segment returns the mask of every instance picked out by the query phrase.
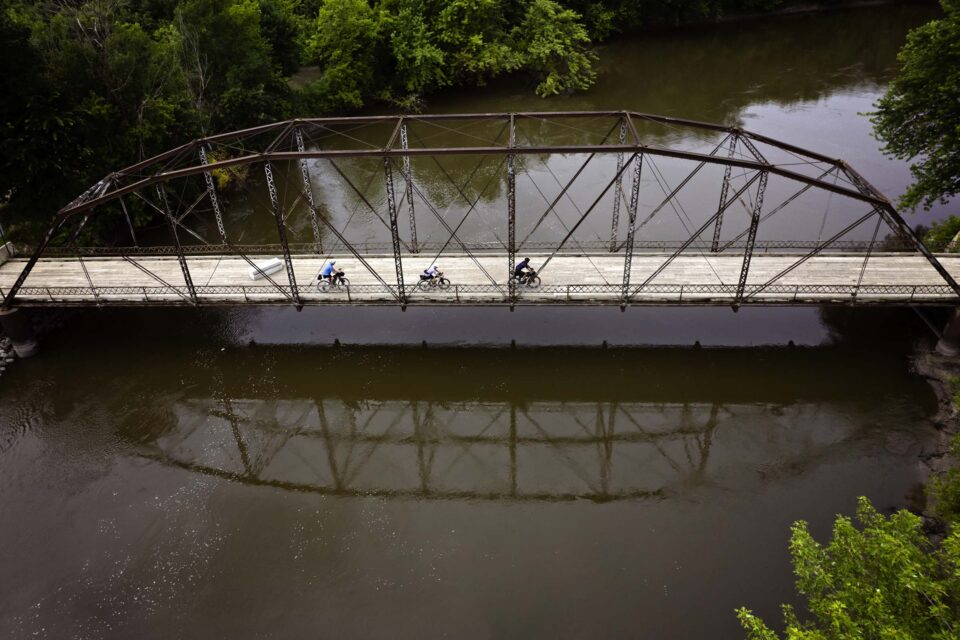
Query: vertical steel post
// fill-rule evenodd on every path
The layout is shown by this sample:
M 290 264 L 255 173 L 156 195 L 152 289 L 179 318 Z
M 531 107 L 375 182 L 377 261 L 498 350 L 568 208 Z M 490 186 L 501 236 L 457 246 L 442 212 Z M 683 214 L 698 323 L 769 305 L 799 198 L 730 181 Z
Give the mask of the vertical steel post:
M 195 305 L 199 303 L 196 292 L 179 238 L 177 230 L 177 223 L 170 209 L 166 194 L 163 185 L 157 185 L 156 189 L 161 206 L 170 226 L 178 259 L 184 278 L 185 283 L 191 300 Z
M 410 248 L 413 253 L 419 253 L 415 215 L 413 192 L 411 160 L 408 154 L 402 157 L 402 172 L 405 182 L 405 191 L 409 214 L 410 232 Z M 400 134 L 401 148 L 407 151 L 409 147 L 407 126 L 403 120 L 401 120 L 399 134 Z
M 407 302 L 404 285 L 401 252 L 401 247 L 398 228 L 396 196 L 390 157 L 384 156 L 384 166 L 386 187 L 390 227 L 392 239 L 399 298 L 402 308 L 405 308 Z
M 269 196 L 278 231 L 284 257 L 284 260 L 291 291 L 291 297 L 298 311 L 303 307 L 300 299 L 288 243 L 283 213 L 280 204 L 274 180 L 271 164 L 268 160 L 264 164 L 264 168 Z
M 878 215 L 877 223 L 865 256 L 852 297 L 855 299 L 859 292 L 868 262 L 871 256 L 883 217 Z
M 612 217 L 610 249 L 611 254 L 617 250 L 617 237 L 619 222 L 620 207 L 622 194 L 622 171 L 624 160 L 624 154 L 621 150 L 617 155 L 616 171 L 618 176 L 615 184 Z M 626 136 L 626 124 L 625 117 L 621 116 L 620 120 L 618 141 L 621 146 L 625 144 Z
M 630 281 L 636 224 L 638 209 L 643 159 L 642 153 L 637 159 L 634 169 L 631 196 L 628 212 L 628 223 L 627 236 L 625 244 L 624 269 L 621 298 L 621 310 L 625 309 Z
M 742 300 L 747 280 L 748 273 L 756 238 L 768 176 L 767 171 L 761 171 L 757 194 L 752 213 L 751 219 L 741 272 L 733 306 L 735 308 L 739 306 Z
M 508 211 L 508 291 L 511 310 L 516 301 L 517 293 L 517 283 L 513 277 L 516 261 L 516 179 L 515 154 L 511 153 L 507 155 L 507 175 L 508 183 L 507 187 Z M 510 114 L 508 145 L 511 150 L 515 147 L 515 116 Z
M 716 253 L 719 245 L 722 225 L 723 212 L 726 208 L 726 203 L 729 190 L 732 166 L 728 164 L 725 168 L 718 210 L 720 213 L 715 222 L 713 238 L 711 246 L 711 252 Z M 737 143 L 739 139 L 738 133 L 730 136 L 730 147 L 728 153 L 728 159 L 732 159 L 734 155 Z
M 219 235 L 225 244 L 228 244 L 227 238 L 222 216 L 222 212 L 216 191 L 212 175 L 210 171 L 203 171 L 204 178 L 208 194 L 214 213 Z M 205 147 L 201 145 L 199 151 L 200 160 L 202 165 L 208 166 L 208 159 Z
M 317 218 L 317 209 L 311 180 L 306 159 L 300 159 L 299 164 L 304 190 L 304 195 L 307 201 L 309 210 L 312 230 L 315 241 L 314 251 L 318 254 L 322 254 L 323 252 L 319 222 Z M 300 153 L 306 152 L 301 130 L 298 126 L 294 131 L 295 140 L 297 145 L 297 148 Z

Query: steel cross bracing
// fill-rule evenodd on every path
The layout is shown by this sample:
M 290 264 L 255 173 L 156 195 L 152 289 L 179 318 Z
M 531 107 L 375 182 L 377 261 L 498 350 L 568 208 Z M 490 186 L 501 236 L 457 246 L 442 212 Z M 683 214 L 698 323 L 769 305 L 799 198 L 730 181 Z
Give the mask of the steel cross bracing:
M 5 305 L 266 304 L 504 304 L 730 304 L 955 304 L 960 298 L 957 259 L 932 254 L 884 196 L 843 161 L 739 128 L 627 111 L 448 114 L 293 120 L 202 138 L 108 175 L 58 212 L 42 241 L 23 258 L 0 265 L 0 289 Z M 797 229 L 798 210 L 809 211 L 812 195 L 841 196 L 848 207 L 837 221 L 828 206 L 821 217 L 801 214 L 831 227 L 826 241 L 817 232 L 787 240 L 771 235 L 784 218 Z M 357 262 L 349 289 L 325 295 L 315 291 L 315 273 L 335 248 Z M 279 242 L 241 242 L 249 231 L 233 211 L 238 202 L 270 212 Z M 416 288 L 419 270 L 439 260 L 454 280 L 450 289 L 423 292 Z M 537 290 L 517 286 L 509 279 L 521 247 L 545 280 Z M 656 145 L 658 127 L 671 135 L 688 128 L 692 140 L 707 140 L 712 151 Z M 167 226 L 172 243 L 143 243 L 146 233 L 133 222 L 152 216 Z M 259 267 L 255 256 L 281 255 L 287 282 L 281 285 Z M 110 229 L 114 219 L 134 246 L 96 242 L 97 230 Z M 666 197 L 652 203 L 640 185 L 644 162 Z M 673 212 L 687 236 L 668 240 L 657 233 Z M 688 202 L 714 187 L 720 202 L 712 212 Z M 659 163 L 670 161 L 675 169 L 693 166 L 682 179 L 667 181 Z M 399 216 L 405 200 L 410 226 L 410 243 L 400 237 Z M 547 203 L 546 211 L 530 207 L 528 186 Z M 550 165 L 552 156 L 577 157 L 569 169 Z M 538 166 L 553 178 L 557 188 L 538 185 Z M 393 180 L 393 161 L 405 180 L 401 197 Z M 626 238 L 619 239 L 620 211 L 627 204 Z M 480 162 L 457 163 L 455 170 L 439 158 L 478 158 Z M 419 166 L 415 177 L 414 160 L 429 157 L 438 171 Z M 629 203 L 622 178 L 633 164 Z M 311 176 L 307 162 L 320 159 L 322 175 Z M 221 199 L 214 176 L 230 176 Z M 266 199 L 252 170 L 262 165 Z M 434 218 L 415 220 L 415 202 Z M 350 201 L 356 203 L 349 212 L 329 203 Z M 482 168 L 489 157 L 502 160 L 496 169 Z M 106 224 L 87 225 L 95 216 L 106 216 Z M 243 281 L 247 270 L 263 282 Z M 748 218 L 744 228 L 734 223 L 741 214 Z M 386 242 L 377 223 L 390 231 Z M 874 229 L 858 230 L 870 219 Z

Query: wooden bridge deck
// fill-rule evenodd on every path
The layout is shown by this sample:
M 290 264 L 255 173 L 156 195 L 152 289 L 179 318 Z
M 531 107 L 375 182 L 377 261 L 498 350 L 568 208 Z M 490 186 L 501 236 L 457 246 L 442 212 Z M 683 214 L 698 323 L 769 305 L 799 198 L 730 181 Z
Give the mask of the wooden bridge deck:
M 800 255 L 754 255 L 743 304 L 824 304 L 853 302 L 867 304 L 956 304 L 959 299 L 922 255 L 874 254 L 869 259 L 858 290 L 864 254 L 832 254 L 813 257 L 761 292 L 752 291 L 798 260 Z M 132 258 L 155 278 L 121 258 L 51 258 L 39 260 L 17 296 L 15 304 L 31 306 L 94 305 L 190 305 L 180 266 L 175 256 Z M 667 259 L 667 254 L 635 254 L 631 274 L 631 304 L 729 304 L 734 301 L 742 262 L 742 255 L 681 255 L 640 292 L 635 289 Z M 517 304 L 619 304 L 622 298 L 623 254 L 606 254 L 582 256 L 561 255 L 554 258 L 542 273 L 543 285 L 538 289 L 519 288 Z M 403 266 L 409 304 L 507 304 L 507 256 L 483 254 L 476 259 L 497 280 L 494 285 L 468 255 L 443 255 L 437 263 L 454 285 L 449 290 L 424 292 L 414 289 L 420 272 L 430 264 L 432 256 L 404 256 Z M 187 257 L 199 304 L 291 304 L 285 270 L 271 275 L 275 282 L 288 290 L 285 295 L 265 279 L 253 281 L 248 277 L 249 264 L 235 255 Z M 389 291 L 353 256 L 337 256 L 337 265 L 345 270 L 351 282 L 350 290 L 319 294 L 315 288 L 315 278 L 325 259 L 313 255 L 296 255 L 292 258 L 302 304 L 398 304 L 395 272 L 392 255 L 364 256 L 369 263 L 391 287 Z M 27 261 L 15 258 L 0 266 L 0 290 L 5 296 Z M 960 279 L 960 255 L 938 256 L 953 277 Z M 538 268 L 546 256 L 531 254 L 532 264 Z M 251 259 L 260 264 L 267 257 L 257 256 Z

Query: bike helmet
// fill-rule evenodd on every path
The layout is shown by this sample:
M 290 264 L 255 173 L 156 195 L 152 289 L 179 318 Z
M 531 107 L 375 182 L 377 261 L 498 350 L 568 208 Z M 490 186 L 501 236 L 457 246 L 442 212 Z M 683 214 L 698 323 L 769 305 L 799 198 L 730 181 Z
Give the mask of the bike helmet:
M 332 266 L 333 265 L 336 263 L 336 260 L 330 260 L 329 264 Z

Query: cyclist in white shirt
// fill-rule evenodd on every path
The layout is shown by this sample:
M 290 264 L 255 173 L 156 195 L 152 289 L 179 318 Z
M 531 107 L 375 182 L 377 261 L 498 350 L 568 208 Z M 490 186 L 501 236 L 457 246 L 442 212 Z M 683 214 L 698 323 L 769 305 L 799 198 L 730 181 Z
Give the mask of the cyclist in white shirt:
M 421 276 L 421 280 L 431 280 L 435 278 L 439 278 L 443 273 L 439 270 L 437 265 L 433 264 L 425 270 Z

